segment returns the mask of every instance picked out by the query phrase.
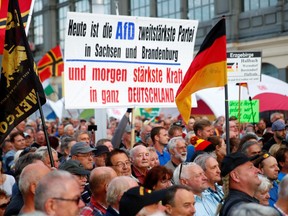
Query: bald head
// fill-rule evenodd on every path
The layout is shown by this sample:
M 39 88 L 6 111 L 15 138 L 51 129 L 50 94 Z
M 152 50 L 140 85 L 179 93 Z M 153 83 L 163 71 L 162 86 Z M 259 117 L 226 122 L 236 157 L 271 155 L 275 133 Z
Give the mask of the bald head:
M 117 176 L 116 172 L 110 167 L 97 167 L 93 169 L 90 174 L 90 178 L 89 181 L 90 187 L 92 194 L 97 196 L 97 193 L 104 193 L 102 192 L 106 191 L 106 187 L 107 187 L 111 180 Z
M 126 176 L 119 176 L 113 179 L 112 179 L 108 186 L 107 190 L 107 194 L 106 199 L 107 203 L 115 208 L 115 207 L 118 209 L 119 202 L 124 192 L 131 188 L 139 186 L 138 185 L 138 184 L 135 180 L 130 177 Z
M 26 166 L 22 171 L 20 175 L 19 184 L 19 188 L 21 192 L 23 195 L 29 192 L 35 193 L 35 189 L 38 183 L 43 177 L 44 176 L 50 172 L 50 169 L 46 166 L 45 166 L 43 162 L 39 161 L 35 162 L 37 163 L 33 163 Z M 34 183 L 34 187 L 31 188 L 31 184 L 32 186 Z

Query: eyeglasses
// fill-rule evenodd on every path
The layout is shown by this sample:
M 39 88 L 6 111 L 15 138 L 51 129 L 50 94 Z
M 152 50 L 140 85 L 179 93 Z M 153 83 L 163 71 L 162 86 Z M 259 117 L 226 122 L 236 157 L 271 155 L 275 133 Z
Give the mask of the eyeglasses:
M 87 176 L 85 175 L 75 175 L 81 180 L 86 179 L 87 181 Z
M 126 166 L 127 167 L 131 165 L 131 162 L 130 161 L 126 161 L 124 162 L 117 162 L 117 164 L 116 165 L 112 165 L 120 168 L 124 168 Z
M 67 201 L 74 202 L 78 205 L 81 199 L 80 197 L 73 199 L 69 199 L 58 197 L 53 197 L 52 199 L 63 201 Z

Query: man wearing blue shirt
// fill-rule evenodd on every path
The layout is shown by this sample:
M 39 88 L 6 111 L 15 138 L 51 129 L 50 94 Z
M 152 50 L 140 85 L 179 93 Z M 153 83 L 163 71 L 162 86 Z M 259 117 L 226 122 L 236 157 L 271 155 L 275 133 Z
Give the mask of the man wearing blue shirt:
M 163 127 L 154 127 L 151 131 L 151 138 L 159 158 L 160 165 L 164 166 L 170 159 L 170 155 L 167 150 L 166 147 L 168 143 L 169 139 L 167 130 Z

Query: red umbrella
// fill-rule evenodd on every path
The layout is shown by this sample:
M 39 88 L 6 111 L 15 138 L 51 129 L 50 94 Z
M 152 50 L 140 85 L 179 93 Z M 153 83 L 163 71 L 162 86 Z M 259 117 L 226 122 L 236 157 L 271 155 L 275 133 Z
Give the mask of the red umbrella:
M 262 93 L 257 95 L 252 99 L 258 99 L 259 101 L 259 111 L 261 112 L 265 111 L 278 110 L 288 110 L 288 98 L 287 96 L 275 93 Z

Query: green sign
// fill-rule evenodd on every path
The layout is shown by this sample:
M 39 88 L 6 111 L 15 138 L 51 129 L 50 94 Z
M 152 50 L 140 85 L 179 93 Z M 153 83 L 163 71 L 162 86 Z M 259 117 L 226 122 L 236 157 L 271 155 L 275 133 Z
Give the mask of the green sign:
M 145 118 L 152 118 L 159 115 L 160 111 L 160 108 L 140 108 L 140 114 L 141 116 L 145 116 Z
M 241 100 L 240 105 L 240 123 L 254 123 L 259 122 L 259 100 Z M 239 111 L 239 101 L 229 101 L 229 116 L 236 116 L 238 119 Z

